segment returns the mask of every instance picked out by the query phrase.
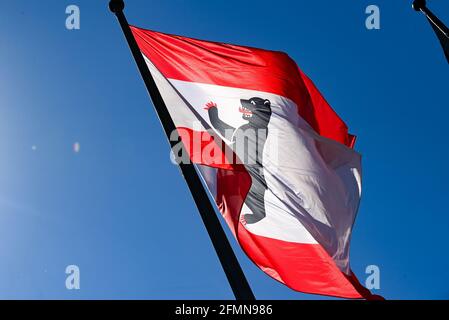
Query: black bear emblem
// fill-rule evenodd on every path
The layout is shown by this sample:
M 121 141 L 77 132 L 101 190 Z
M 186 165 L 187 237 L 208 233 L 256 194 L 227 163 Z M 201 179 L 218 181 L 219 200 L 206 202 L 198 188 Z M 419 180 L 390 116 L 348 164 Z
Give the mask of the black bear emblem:
M 268 124 L 272 114 L 270 100 L 254 97 L 247 100 L 240 99 L 241 105 L 238 110 L 242 113 L 242 118 L 249 122 L 236 129 L 221 120 L 218 115 L 217 104 L 210 102 L 205 105 L 212 125 L 222 136 L 228 140 L 233 142 L 233 149 L 246 168 L 252 179 L 252 183 L 244 203 L 250 208 L 253 214 L 245 214 L 243 217 L 247 224 L 252 224 L 258 222 L 266 216 L 265 209 L 264 198 L 267 187 L 263 171 L 263 150 L 268 133 Z

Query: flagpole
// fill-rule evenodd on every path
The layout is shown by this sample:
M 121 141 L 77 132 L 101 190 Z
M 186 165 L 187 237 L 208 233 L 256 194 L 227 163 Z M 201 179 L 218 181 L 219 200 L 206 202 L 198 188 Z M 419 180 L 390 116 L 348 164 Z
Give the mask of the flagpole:
M 414 0 L 412 6 L 415 11 L 422 12 L 429 20 L 432 24 L 436 27 L 449 39 L 449 30 L 439 18 L 435 16 L 431 10 L 427 8 L 426 4 L 426 0 Z
M 228 240 L 205 189 L 192 163 L 187 164 L 181 162 L 179 166 L 193 197 L 199 212 L 222 266 L 235 297 L 238 300 L 255 300 L 254 295 Z M 147 89 L 171 147 L 173 147 L 179 143 L 178 141 L 170 141 L 170 135 L 176 128 L 153 78 L 146 64 L 139 48 L 133 35 L 123 11 L 125 5 L 123 0 L 111 0 L 109 3 L 109 8 L 116 16 L 129 46 Z M 185 152 L 184 145 L 182 150 Z

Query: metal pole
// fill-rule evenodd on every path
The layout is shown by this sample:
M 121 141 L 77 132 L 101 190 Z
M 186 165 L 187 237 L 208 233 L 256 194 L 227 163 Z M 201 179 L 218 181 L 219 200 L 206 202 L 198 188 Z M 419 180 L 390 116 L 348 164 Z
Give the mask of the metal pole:
M 188 164 L 180 163 L 179 165 L 185 180 L 190 190 L 202 219 L 222 266 L 235 297 L 238 300 L 255 300 L 254 295 L 239 263 L 226 236 L 205 189 L 195 169 L 193 164 Z M 170 141 L 169 136 L 176 128 L 153 78 L 146 64 L 129 26 L 123 11 L 125 5 L 123 0 L 111 0 L 109 4 L 109 8 L 116 16 L 129 46 L 147 89 L 171 147 L 176 145 L 179 141 Z
M 440 30 L 445 37 L 449 39 L 449 30 L 439 18 L 434 15 L 431 10 L 426 7 L 426 0 L 415 0 L 412 5 L 412 6 L 415 11 L 419 11 L 423 13 L 436 28 Z

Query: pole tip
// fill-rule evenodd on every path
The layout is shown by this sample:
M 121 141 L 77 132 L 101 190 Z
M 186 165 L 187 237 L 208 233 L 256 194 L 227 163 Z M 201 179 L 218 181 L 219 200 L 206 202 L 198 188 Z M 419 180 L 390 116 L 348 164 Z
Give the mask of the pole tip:
M 109 4 L 109 8 L 113 13 L 117 13 L 123 11 L 125 5 L 123 0 L 110 0 Z
M 412 3 L 412 8 L 416 11 L 420 11 L 424 8 L 426 7 L 426 0 L 414 0 L 413 5 Z

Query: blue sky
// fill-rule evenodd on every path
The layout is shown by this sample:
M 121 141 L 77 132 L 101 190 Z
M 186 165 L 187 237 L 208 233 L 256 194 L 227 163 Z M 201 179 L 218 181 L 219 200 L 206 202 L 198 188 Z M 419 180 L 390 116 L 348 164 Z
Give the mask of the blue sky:
M 115 18 L 107 9 L 107 1 L 97 0 L 49 1 L 0 1 L 0 298 L 40 298 L 233 299 L 232 294 L 187 188 L 177 168 L 169 161 L 169 147 Z M 449 156 L 447 134 L 449 69 L 437 40 L 425 18 L 411 10 L 410 1 L 292 1 L 128 1 L 125 13 L 129 22 L 142 27 L 204 39 L 286 51 L 313 80 L 331 104 L 358 137 L 357 150 L 363 154 L 364 182 L 363 197 L 352 240 L 351 261 L 354 271 L 364 283 L 366 266 L 376 264 L 381 270 L 381 289 L 374 292 L 391 299 L 449 299 L 449 216 L 446 206 Z M 294 292 L 268 277 L 250 262 L 231 238 L 232 244 L 256 296 L 260 299 L 312 299 L 321 297 Z M 70 4 L 77 4 L 81 11 L 81 30 L 65 29 L 65 7 Z M 65 267 L 71 264 L 79 265 L 81 273 L 81 290 L 65 289 Z M 381 30 L 365 29 L 365 8 L 371 4 L 379 5 L 381 12 Z M 427 5 L 449 25 L 449 2 L 434 0 Z M 80 143 L 79 153 L 73 151 L 74 142 Z

